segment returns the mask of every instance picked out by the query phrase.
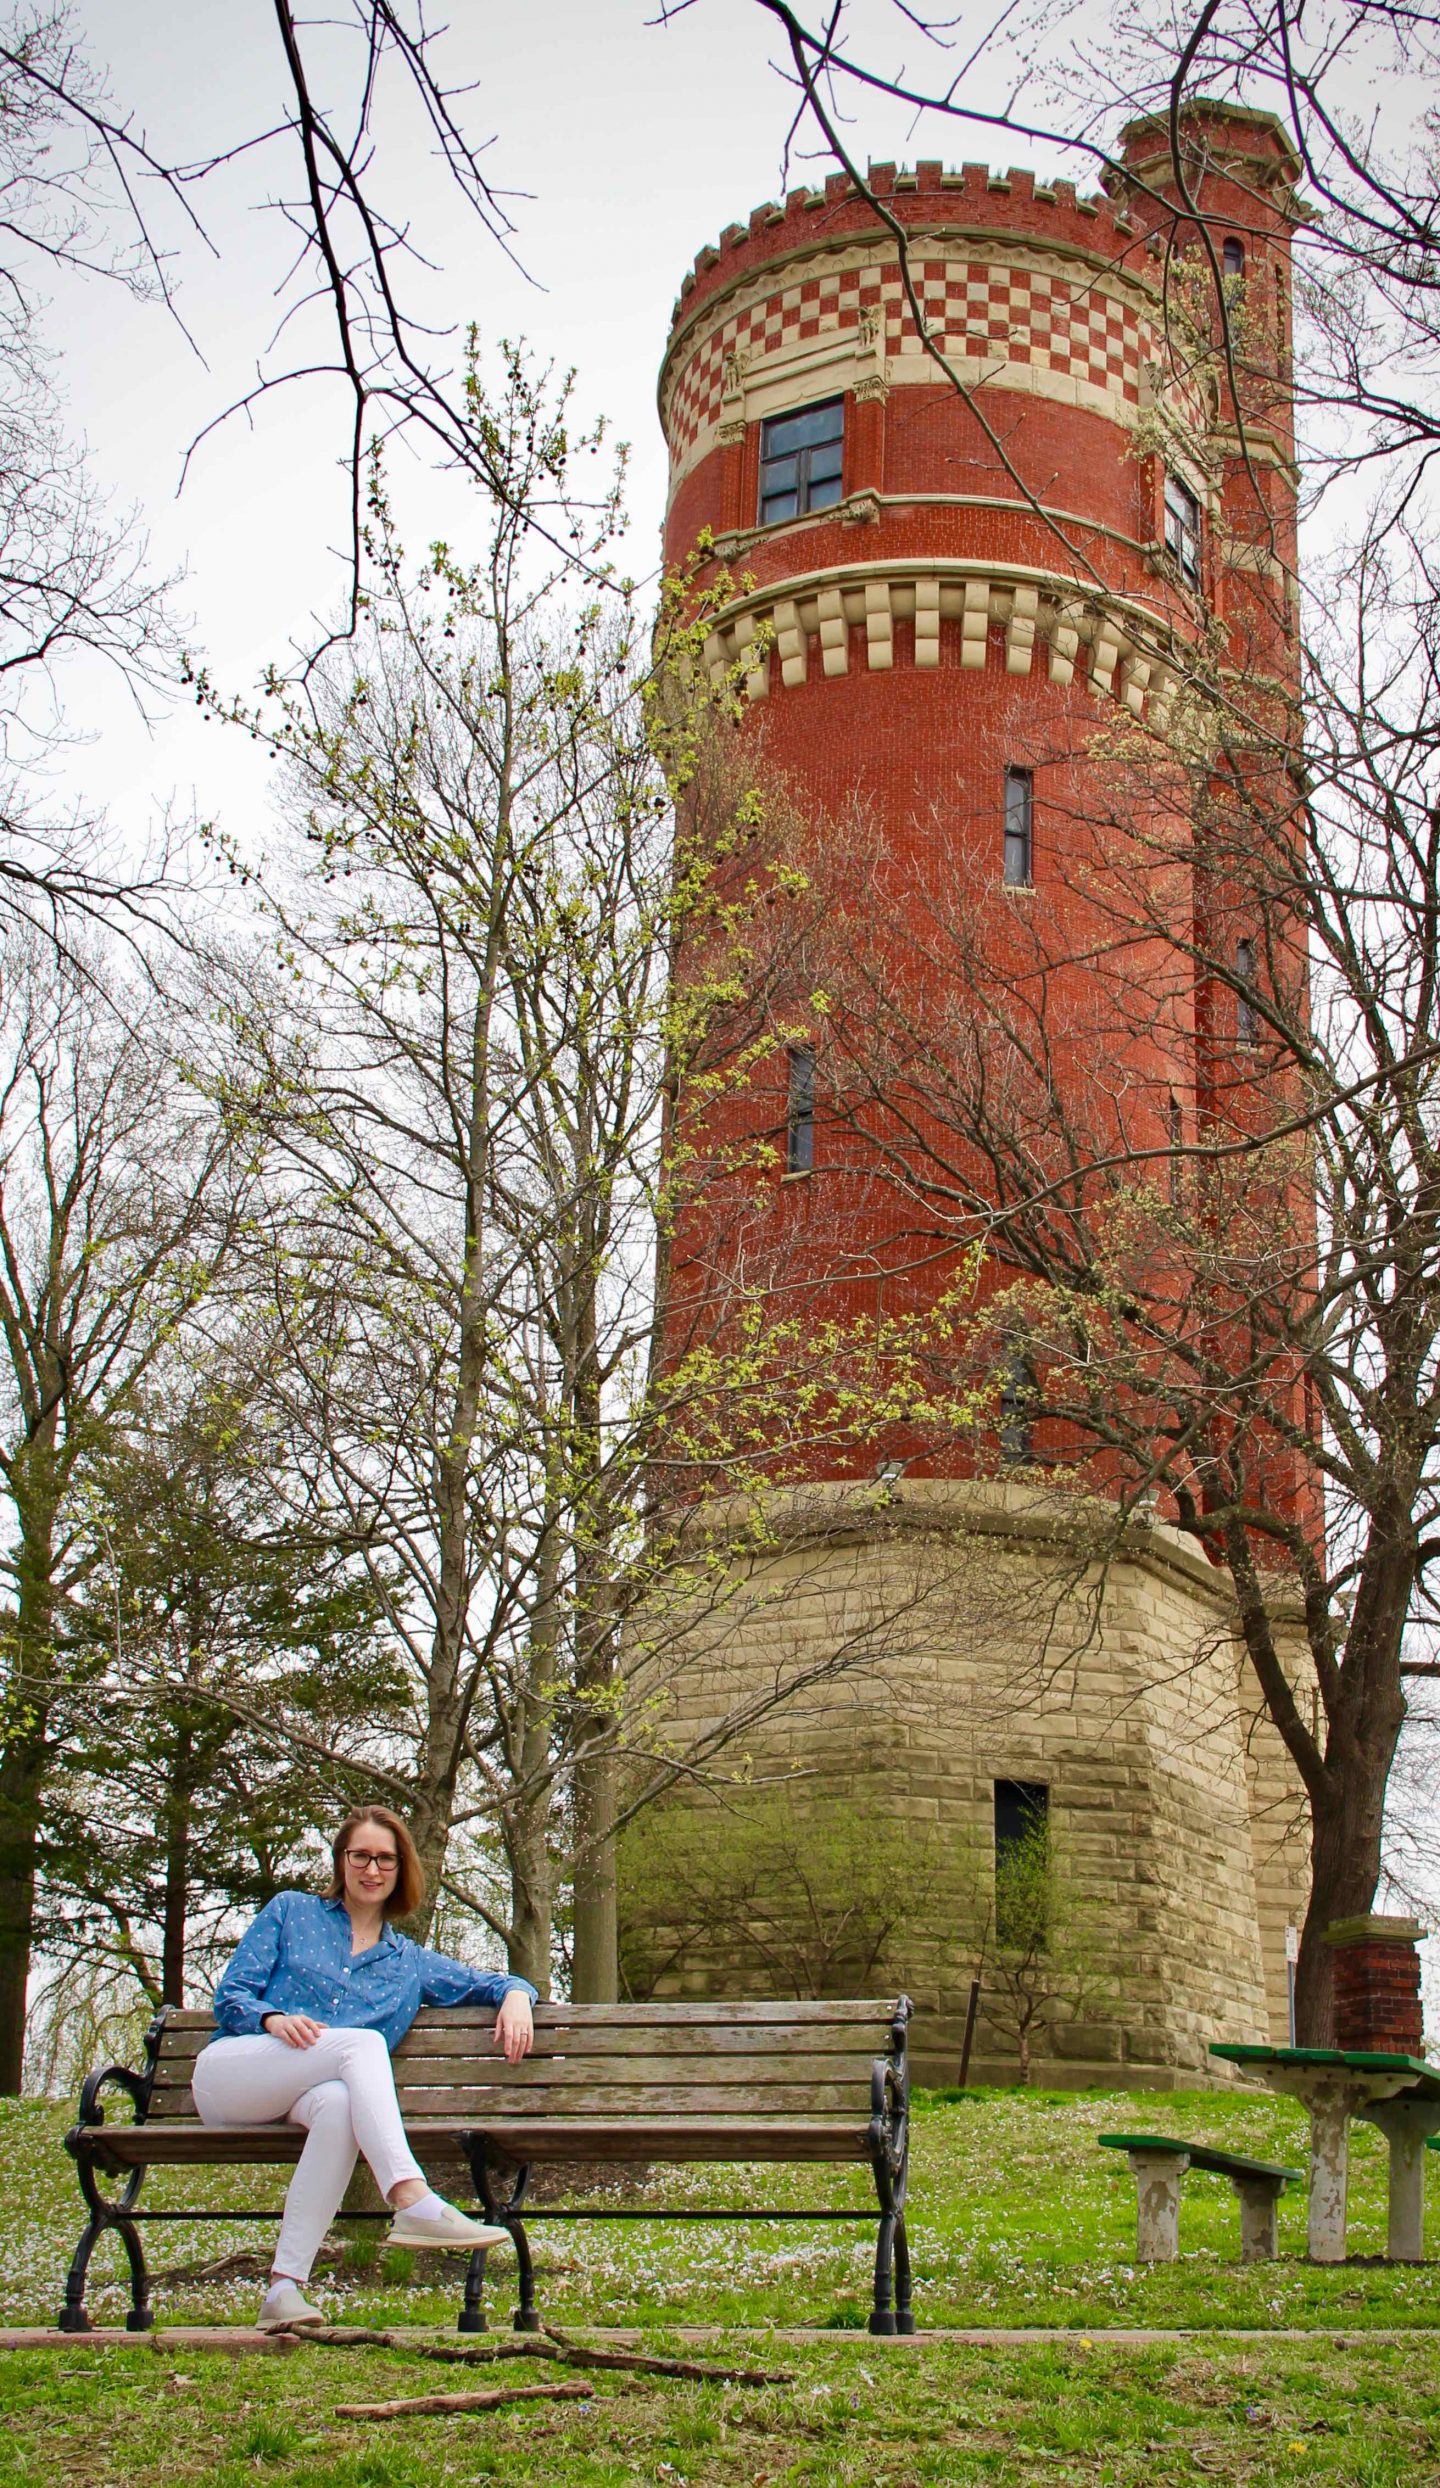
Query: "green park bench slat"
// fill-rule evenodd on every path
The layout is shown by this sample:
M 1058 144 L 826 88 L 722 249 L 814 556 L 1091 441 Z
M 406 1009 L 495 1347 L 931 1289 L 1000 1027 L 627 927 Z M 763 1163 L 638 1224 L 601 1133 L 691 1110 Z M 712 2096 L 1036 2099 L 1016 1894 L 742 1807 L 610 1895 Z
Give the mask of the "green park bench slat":
M 1264 2162 L 1193 2140 L 1144 2134 L 1140 2135 L 1102 2135 L 1096 2138 L 1102 2147 L 1128 2151 L 1142 2150 L 1186 2153 L 1193 2168 L 1230 2177 L 1264 2177 L 1295 2183 L 1303 2182 L 1305 2171 Z
M 1224 2150 L 1197 2140 L 1152 2134 L 1103 2134 L 1096 2138 L 1101 2147 L 1128 2153 L 1137 2191 L 1137 2259 L 1145 2265 L 1173 2261 L 1177 2254 L 1182 2179 L 1189 2169 L 1221 2175 L 1233 2184 L 1240 2206 L 1241 2258 L 1245 2263 L 1272 2259 L 1277 2251 L 1277 2201 L 1289 2185 L 1300 2182 L 1304 2172 Z
M 1211 2042 L 1209 2053 L 1236 2063 L 1264 2063 L 1281 2065 L 1350 2067 L 1365 2071 L 1407 2069 L 1419 2076 L 1427 2076 L 1440 2086 L 1440 2068 L 1413 2056 L 1396 2053 L 1319 2048 L 1279 2047 L 1249 2043 Z
M 1331 2068 L 1362 2073 L 1404 2073 L 1413 2078 L 1405 2087 L 1405 2098 L 1415 2104 L 1440 2100 L 1440 2068 L 1418 2057 L 1392 2052 L 1263 2046 L 1249 2043 L 1211 2042 L 1208 2052 L 1239 2066 L 1292 2067 L 1299 2071 Z

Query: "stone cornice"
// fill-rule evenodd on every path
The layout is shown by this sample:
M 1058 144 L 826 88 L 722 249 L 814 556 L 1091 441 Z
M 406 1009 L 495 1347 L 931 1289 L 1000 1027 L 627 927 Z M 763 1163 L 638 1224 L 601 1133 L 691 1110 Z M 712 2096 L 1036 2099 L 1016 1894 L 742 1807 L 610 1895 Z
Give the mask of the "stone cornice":
M 747 1498 L 721 1498 L 697 1511 L 686 1529 L 753 1548 L 757 1557 L 817 1546 L 851 1546 L 875 1539 L 904 1540 L 944 1533 L 994 1537 L 1084 1556 L 1089 1563 L 1133 1565 L 1183 1588 L 1222 1615 L 1234 1611 L 1234 1597 L 1229 1580 L 1184 1533 L 1165 1521 L 1136 1514 L 1124 1517 L 1106 1500 L 1037 1481 L 1034 1486 L 997 1479 L 935 1479 L 905 1477 L 893 1483 L 824 1481 L 774 1491 L 758 1507 Z M 1267 1601 L 1277 1624 L 1303 1623 L 1303 1604 L 1297 1590 L 1275 1580 L 1267 1586 Z
M 792 518 L 739 530 L 715 540 L 716 552 L 728 564 L 741 560 L 758 545 L 777 540 L 787 528 L 792 533 L 808 524 L 815 529 L 833 521 L 837 515 L 862 523 L 887 511 L 902 512 L 911 509 L 962 509 L 1017 514 L 1083 530 L 1141 558 L 1153 558 L 1158 548 L 1154 539 L 1140 539 L 1101 520 L 1045 502 L 1039 510 L 1035 503 L 1021 498 L 987 494 L 914 491 L 883 492 L 867 487 L 846 497 L 845 502 L 799 520 Z
M 740 664 L 750 700 L 767 697 L 775 664 L 786 687 L 807 681 L 813 663 L 826 678 L 849 672 L 851 630 L 864 627 L 866 667 L 873 672 L 893 669 L 895 620 L 913 624 L 916 667 L 939 667 L 941 621 L 960 622 L 962 669 L 982 669 L 990 658 L 992 626 L 1004 628 L 1006 673 L 1029 676 L 1037 646 L 1046 648 L 1049 682 L 1063 686 L 1073 682 L 1084 650 L 1084 678 L 1097 694 L 1115 695 L 1154 727 L 1162 727 L 1178 685 L 1175 641 L 1167 620 L 1132 597 L 1030 565 L 1001 561 L 909 555 L 828 567 L 749 590 L 716 614 L 704 653 L 717 689 Z

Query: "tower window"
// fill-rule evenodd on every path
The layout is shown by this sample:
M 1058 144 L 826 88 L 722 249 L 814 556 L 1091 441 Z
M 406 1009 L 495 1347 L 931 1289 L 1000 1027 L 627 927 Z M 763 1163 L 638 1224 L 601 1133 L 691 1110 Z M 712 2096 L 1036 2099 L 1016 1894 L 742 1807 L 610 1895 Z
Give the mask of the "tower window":
M 1007 886 L 1030 887 L 1033 881 L 1033 776 L 1028 769 L 1007 768 L 1005 775 L 1004 802 L 1004 880 Z
M 1196 498 L 1177 477 L 1168 474 L 1165 480 L 1165 544 L 1186 583 L 1198 588 L 1200 581 L 1201 524 L 1199 503 Z
M 1167 1129 L 1169 1151 L 1169 1198 L 1172 1205 L 1178 1205 L 1181 1195 L 1181 1151 L 1183 1140 L 1183 1123 L 1181 1105 L 1172 1091 L 1168 1096 Z
M 1037 1826 L 1048 1824 L 1049 1785 L 1004 1779 L 994 1782 L 994 1836 L 997 1859 L 1007 1849 L 1019 1845 Z
M 814 1163 L 815 1056 L 812 1049 L 792 1049 L 788 1056 L 789 1073 L 787 1107 L 786 1173 L 809 1173 Z
M 842 495 L 844 405 L 840 397 L 771 419 L 762 424 L 759 512 L 760 524 L 773 523 L 836 504 Z
M 998 1779 L 994 1784 L 994 1840 L 996 1875 L 996 1937 L 1001 1944 L 1028 1945 L 1036 1940 L 1045 1941 L 1047 1858 L 1045 1843 L 1049 1825 L 1049 1788 L 1043 1784 Z
M 1229 236 L 1224 240 L 1222 256 L 1223 273 L 1227 277 L 1242 277 L 1245 270 L 1245 246 L 1243 240 L 1235 236 Z
M 1243 1046 L 1254 1046 L 1259 1040 L 1259 1016 L 1252 992 L 1256 971 L 1256 957 L 1253 943 L 1247 938 L 1238 943 L 1235 956 L 1235 974 L 1237 982 L 1236 1009 L 1236 1041 Z

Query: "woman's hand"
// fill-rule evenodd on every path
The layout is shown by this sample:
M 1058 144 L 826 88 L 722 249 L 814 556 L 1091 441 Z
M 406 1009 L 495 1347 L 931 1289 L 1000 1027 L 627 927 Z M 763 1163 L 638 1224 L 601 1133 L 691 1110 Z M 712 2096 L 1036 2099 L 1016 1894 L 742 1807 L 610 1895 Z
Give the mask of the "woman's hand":
M 304 2014 L 271 2013 L 262 2017 L 262 2027 L 267 2034 L 275 2037 L 290 2047 L 304 2049 L 312 2047 L 324 2033 L 325 2026 Z
M 522 2060 L 532 2049 L 534 2033 L 530 1999 L 518 1990 L 513 1990 L 501 2001 L 493 2034 L 496 2044 L 503 2048 L 507 2062 L 515 2064 Z

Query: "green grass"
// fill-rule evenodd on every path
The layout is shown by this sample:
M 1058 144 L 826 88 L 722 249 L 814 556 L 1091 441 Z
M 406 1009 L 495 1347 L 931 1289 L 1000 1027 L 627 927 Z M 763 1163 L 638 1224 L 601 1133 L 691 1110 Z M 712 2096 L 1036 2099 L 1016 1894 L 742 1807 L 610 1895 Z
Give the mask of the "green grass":
M 440 2371 L 392 2353 L 301 2349 L 286 2359 L 127 2350 L 0 2358 L 0 2488 L 239 2488 L 273 2480 L 294 2488 L 431 2488 L 432 2483 L 490 2480 L 592 2488 L 641 2480 L 672 2488 L 764 2488 L 767 2483 L 906 2488 L 912 2483 L 1028 2488 L 1033 2484 L 1246 2483 L 1246 2488 L 1426 2488 L 1440 2478 L 1440 2345 L 1282 2343 L 1258 2347 L 1183 2344 L 1120 2352 L 1100 2342 L 989 2352 L 946 2344 L 813 2343 L 767 2353 L 794 2373 L 793 2385 L 762 2390 L 597 2376 L 594 2402 L 374 2424 L 336 2419 L 336 2402 L 434 2390 Z
M 1178 2263 L 1145 2271 L 1134 2265 L 1135 2193 L 1123 2156 L 1097 2149 L 1094 2136 L 1108 2130 L 1198 2133 L 1260 2158 L 1303 2166 L 1306 2123 L 1294 2103 L 1227 2093 L 1075 2096 L 1006 2092 L 920 2107 L 914 2120 L 909 2218 L 918 2314 L 930 2326 L 1440 2326 L 1440 2285 L 1425 2268 L 1306 2265 L 1303 2188 L 1280 2203 L 1280 2260 L 1248 2268 L 1238 2265 L 1238 2208 L 1226 2181 L 1196 2174 L 1185 2181 Z M 871 2225 L 545 2223 L 532 2228 L 544 2311 L 559 2321 L 861 2326 L 868 2307 Z M 68 2114 L 45 2103 L 0 2103 L 0 2200 L 12 2208 L 0 2227 L 0 2322 L 52 2321 L 81 2215 L 72 2166 L 60 2146 Z M 868 2171 L 688 2168 L 656 2173 L 654 2199 L 669 2204 L 869 2202 Z M 383 2253 L 372 2273 L 319 2291 L 331 2314 L 391 2322 L 451 2320 L 459 2295 L 455 2277 L 436 2286 L 419 2257 Z M 1351 2254 L 1380 2256 L 1385 2238 L 1385 2155 L 1378 2134 L 1360 2123 L 1352 2129 Z M 155 2224 L 145 2232 L 153 2265 L 193 2263 L 240 2246 L 269 2247 L 274 2228 Z M 279 2203 L 276 2171 L 159 2173 L 144 2198 L 157 2205 L 228 2204 L 249 2185 Z M 189 2322 L 248 2319 L 257 2297 L 252 2282 L 156 2292 L 162 2317 Z M 125 2303 L 121 2251 L 107 2240 L 94 2257 L 94 2312 L 116 2321 Z M 510 2257 L 502 2249 L 491 2259 L 501 2309 L 512 2303 Z M 1440 2153 L 1428 2167 L 1433 2199 L 1440 2191 Z M 1440 2252 L 1440 2201 L 1431 2213 Z
M 1213 2177 L 1187 2180 L 1177 2265 L 1143 2272 L 1134 2267 L 1134 2190 L 1124 2162 L 1093 2141 L 1105 2129 L 1194 2132 L 1262 2158 L 1303 2163 L 1304 2123 L 1291 2103 L 1213 2093 L 1155 2097 L 994 2093 L 920 2106 L 914 2124 L 911 2220 L 918 2314 L 929 2326 L 1052 2327 L 1066 2338 L 1015 2347 L 873 2342 L 863 2332 L 874 2230 L 864 2226 L 537 2223 L 542 2309 L 558 2322 L 641 2325 L 658 2342 L 678 2324 L 812 2326 L 814 2340 L 766 2347 L 762 2360 L 795 2370 L 793 2388 L 756 2390 L 599 2375 L 594 2402 L 384 2424 L 336 2420 L 336 2403 L 461 2387 L 467 2379 L 397 2352 L 303 2349 L 288 2357 L 231 2359 L 164 2343 L 0 2358 L 0 2488 L 226 2488 L 273 2479 L 294 2488 L 404 2488 L 493 2479 L 563 2488 L 645 2480 L 663 2488 L 816 2482 L 907 2488 L 907 2483 L 1177 2482 L 1332 2483 L 1344 2488 L 1440 2488 L 1440 2273 L 1359 2263 L 1323 2271 L 1304 2264 L 1304 2195 L 1282 2202 L 1280 2261 L 1242 2269 L 1232 2191 Z M 52 2321 L 80 2213 L 58 2108 L 29 2102 L 0 2106 L 0 2321 Z M 424 2258 L 382 2254 L 375 2267 L 318 2293 L 336 2318 L 453 2327 L 458 2279 L 426 2279 Z M 690 2170 L 655 2173 L 656 2199 L 684 2203 L 866 2201 L 865 2172 Z M 1375 2256 L 1384 2246 L 1384 2155 L 1377 2135 L 1355 2128 L 1351 2248 Z M 267 2242 L 274 2231 L 197 2224 L 148 2229 L 157 2267 Z M 162 2323 L 248 2320 L 253 2283 L 156 2289 Z M 151 2181 L 155 2203 L 226 2204 L 249 2181 L 279 2200 L 273 2172 L 206 2172 Z M 96 2255 L 93 2312 L 117 2321 L 124 2303 L 119 2254 L 109 2244 Z M 1203 2327 L 1211 2337 L 1134 2348 L 1105 2340 L 1111 2327 Z M 1224 2333 L 1338 2326 L 1345 2337 L 1239 2342 Z M 495 2256 L 494 2316 L 508 2317 L 512 2268 L 504 2250 Z M 504 2374 L 517 2383 L 553 2372 L 520 2364 Z M 754 2336 L 733 2352 L 755 2363 Z

